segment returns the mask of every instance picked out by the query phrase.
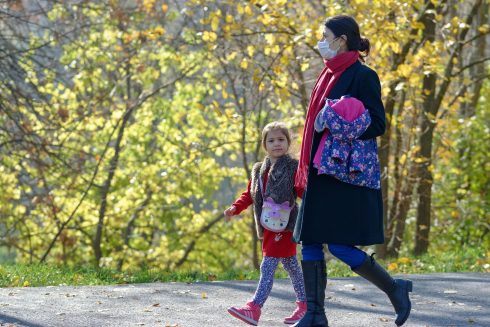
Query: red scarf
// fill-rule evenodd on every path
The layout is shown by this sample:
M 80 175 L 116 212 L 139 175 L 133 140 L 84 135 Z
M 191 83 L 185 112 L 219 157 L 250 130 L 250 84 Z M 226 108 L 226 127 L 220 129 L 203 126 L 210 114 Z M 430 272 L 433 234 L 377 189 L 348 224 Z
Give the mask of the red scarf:
M 303 190 L 306 186 L 310 155 L 313 139 L 314 125 L 314 121 L 319 111 L 323 108 L 325 100 L 344 71 L 353 64 L 358 61 L 359 55 L 358 51 L 349 51 L 340 54 L 329 60 L 325 60 L 325 66 L 318 78 L 312 91 L 311 95 L 304 127 L 299 163 L 295 178 L 295 187 Z

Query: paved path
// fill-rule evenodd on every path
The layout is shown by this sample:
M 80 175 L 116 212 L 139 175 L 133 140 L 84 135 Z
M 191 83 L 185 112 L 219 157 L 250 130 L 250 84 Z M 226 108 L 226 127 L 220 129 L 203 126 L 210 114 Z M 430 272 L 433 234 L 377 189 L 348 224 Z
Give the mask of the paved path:
M 0 326 L 25 326 L 32 327 L 65 326 L 75 327 L 82 326 L 154 326 L 191 327 L 248 326 L 232 317 L 225 311 L 229 305 L 243 305 L 255 289 L 257 281 L 227 281 L 223 282 L 183 283 L 158 283 L 110 286 L 76 287 L 4 288 L 0 288 Z M 449 273 L 442 274 L 410 275 L 415 284 L 412 295 L 413 311 L 405 327 L 436 327 L 490 326 L 490 274 L 478 273 Z M 361 278 L 336 278 L 328 280 L 326 308 L 331 327 L 374 327 L 395 326 L 392 309 L 386 296 Z M 281 320 L 294 309 L 294 295 L 289 280 L 276 280 L 271 294 L 262 311 L 260 326 L 285 326 Z

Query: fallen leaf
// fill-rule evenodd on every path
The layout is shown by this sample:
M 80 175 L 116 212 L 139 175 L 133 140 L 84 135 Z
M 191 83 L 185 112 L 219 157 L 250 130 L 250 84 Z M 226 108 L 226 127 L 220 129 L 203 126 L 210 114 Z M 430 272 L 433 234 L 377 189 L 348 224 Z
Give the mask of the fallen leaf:
M 455 294 L 459 292 L 455 290 L 454 290 L 446 290 L 445 289 L 444 294 Z
M 471 323 L 475 323 L 476 321 L 475 320 L 470 318 L 469 320 L 468 318 L 468 322 Z
M 207 299 L 208 298 L 206 293 L 204 291 L 201 296 L 202 296 L 202 299 Z
M 369 304 L 373 307 L 376 307 L 376 304 L 373 303 Z
M 386 318 L 379 318 L 380 321 L 385 322 L 387 322 L 390 321 Z
M 190 293 L 190 290 L 177 290 L 179 291 L 174 291 L 171 293 L 178 294 L 186 294 Z
M 161 305 L 158 303 L 151 305 L 154 307 L 158 307 Z

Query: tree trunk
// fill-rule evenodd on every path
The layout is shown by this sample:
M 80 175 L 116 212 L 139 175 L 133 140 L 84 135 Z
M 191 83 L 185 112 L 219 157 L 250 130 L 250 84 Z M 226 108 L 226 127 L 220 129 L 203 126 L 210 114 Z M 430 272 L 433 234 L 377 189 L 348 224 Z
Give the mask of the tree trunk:
M 390 147 L 391 137 L 391 124 L 395 102 L 395 89 L 396 85 L 392 84 L 390 88 L 390 92 L 385 108 L 386 116 L 387 120 L 386 125 L 386 133 L 381 137 L 380 146 L 378 151 L 381 173 L 381 185 L 383 205 L 383 223 L 385 236 L 385 240 L 389 239 L 391 234 L 388 224 L 387 218 L 389 209 L 388 204 L 389 182 L 388 178 L 389 174 L 388 170 L 389 164 Z M 376 246 L 376 252 L 380 258 L 384 258 L 386 255 L 386 241 L 384 243 Z
M 455 59 L 461 60 L 461 55 L 465 39 L 473 20 L 477 15 L 482 5 L 483 0 L 476 0 L 466 17 L 464 26 L 462 27 L 458 36 L 456 45 L 450 55 L 442 77 L 439 89 L 436 95 L 436 76 L 433 72 L 425 75 L 423 83 L 423 112 L 421 120 L 420 153 L 417 159 L 420 179 L 418 190 L 419 202 L 418 204 L 414 254 L 422 254 L 427 252 L 429 245 L 429 238 L 431 223 L 431 190 L 433 181 L 431 172 L 432 162 L 432 142 L 436 116 L 448 89 L 450 82 L 454 76 L 453 71 Z M 432 43 L 435 39 L 435 11 L 430 11 L 424 15 L 423 22 L 425 27 L 424 32 L 424 40 Z M 434 8 L 432 1 L 429 4 L 430 9 Z
M 423 97 L 422 111 L 420 124 L 421 128 L 421 133 L 419 141 L 420 149 L 417 160 L 419 181 L 418 190 L 418 202 L 416 224 L 415 244 L 414 253 L 419 254 L 426 253 L 429 245 L 429 238 L 431 222 L 431 191 L 433 180 L 430 169 L 432 162 L 432 145 L 433 133 L 435 126 L 435 111 L 434 113 L 436 86 L 436 73 L 430 72 L 424 76 L 422 93 Z M 434 11 L 430 11 L 425 13 L 422 21 L 425 27 L 423 31 L 423 37 L 425 41 L 431 43 L 435 41 L 435 18 Z M 434 6 L 431 2 L 428 8 L 433 10 Z
M 397 89 L 398 84 L 404 80 L 401 78 L 390 81 L 389 88 L 389 92 L 385 105 L 385 110 L 387 121 L 385 134 L 381 138 L 379 150 L 379 158 L 381 173 L 381 187 L 383 194 L 383 218 L 385 238 L 385 243 L 376 246 L 376 251 L 379 257 L 383 258 L 386 257 L 387 251 L 387 241 L 390 240 L 392 232 L 392 225 L 388 219 L 390 210 L 393 210 L 389 206 L 389 162 L 390 154 L 391 132 L 391 123 L 394 116 L 394 110 L 396 101 Z M 406 58 L 410 50 L 414 47 L 418 47 L 419 44 L 413 42 L 413 40 L 409 40 L 403 45 L 400 53 L 394 53 L 390 71 L 396 71 L 400 65 L 405 63 Z M 428 4 L 422 9 L 417 18 L 417 21 L 421 21 L 423 16 L 428 8 Z M 410 35 L 415 36 L 419 32 L 418 28 L 413 27 L 410 32 Z
M 405 183 L 400 193 L 399 201 L 396 206 L 396 211 L 394 210 L 393 222 L 395 222 L 392 237 L 389 243 L 387 252 L 387 256 L 392 257 L 398 257 L 403 239 L 404 231 L 405 233 L 406 220 L 410 206 L 412 202 L 412 196 L 416 179 L 415 174 L 416 170 L 414 165 L 410 165 L 409 169 L 409 173 L 407 174 Z
M 96 232 L 92 241 L 92 245 L 95 257 L 95 263 L 96 267 L 99 267 L 101 258 L 103 257 L 103 253 L 101 245 L 102 243 L 102 237 L 104 226 L 105 215 L 107 207 L 107 200 L 114 175 L 118 166 L 122 140 L 124 135 L 125 129 L 133 111 L 136 106 L 131 106 L 132 97 L 131 90 L 131 66 L 129 57 L 125 66 L 127 75 L 126 80 L 126 84 L 127 100 L 126 111 L 123 117 L 121 125 L 119 129 L 114 150 L 114 154 L 110 161 L 108 175 L 101 190 L 101 202 L 99 210 L 99 217 L 96 229 Z

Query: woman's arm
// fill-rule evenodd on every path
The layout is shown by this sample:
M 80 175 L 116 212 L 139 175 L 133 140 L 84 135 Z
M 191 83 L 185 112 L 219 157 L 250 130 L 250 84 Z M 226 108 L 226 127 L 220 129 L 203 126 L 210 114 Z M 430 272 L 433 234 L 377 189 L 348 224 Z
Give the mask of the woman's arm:
M 384 134 L 386 126 L 385 113 L 383 104 L 381 98 L 381 87 L 379 78 L 375 71 L 366 67 L 365 72 L 361 78 L 359 92 L 359 100 L 362 101 L 365 107 L 369 112 L 371 119 L 371 123 L 366 130 L 358 139 L 363 140 L 374 138 Z

